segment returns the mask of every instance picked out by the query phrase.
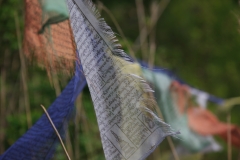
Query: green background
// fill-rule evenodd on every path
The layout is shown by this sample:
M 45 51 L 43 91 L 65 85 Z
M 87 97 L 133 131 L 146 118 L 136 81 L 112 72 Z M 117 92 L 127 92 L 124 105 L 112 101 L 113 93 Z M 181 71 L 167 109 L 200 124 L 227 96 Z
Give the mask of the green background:
M 156 42 L 156 50 L 154 60 L 154 64 L 170 69 L 176 74 L 192 86 L 222 98 L 226 99 L 239 96 L 240 84 L 240 75 L 238 69 L 240 69 L 240 54 L 239 13 L 239 5 L 237 0 L 201 0 L 171 0 L 154 27 Z M 1 68 L 0 83 L 1 94 L 0 123 L 0 135 L 4 139 L 0 143 L 0 154 L 13 144 L 28 128 L 25 108 L 24 97 L 25 93 L 23 89 L 21 75 L 21 69 L 15 19 L 19 18 L 21 33 L 23 37 L 24 21 L 24 4 L 22 0 L 0 0 L 0 64 Z M 68 143 L 67 147 L 73 159 L 80 159 L 99 160 L 104 159 L 98 128 L 94 111 L 88 89 L 85 88 L 81 99 L 77 104 L 77 121 L 71 122 Z M 49 81 L 47 74 L 44 68 L 39 67 L 34 61 L 32 62 L 26 60 L 27 72 L 26 83 L 28 87 L 29 103 L 31 107 L 31 118 L 34 124 L 43 113 L 40 104 L 48 106 L 53 102 L 56 97 L 56 91 Z M 117 35 L 125 50 L 129 51 L 127 44 L 133 45 L 139 35 L 139 29 L 136 5 L 135 0 L 102 0 L 101 2 L 110 10 L 122 29 L 127 39 L 127 42 Z M 219 112 L 220 106 L 210 103 L 208 103 L 209 108 L 221 121 L 226 122 L 228 113 L 231 113 L 231 122 L 240 126 L 240 106 L 236 105 L 230 112 Z M 216 136 L 216 140 L 223 146 L 223 150 L 216 153 L 210 153 L 202 155 L 193 155 L 197 157 L 183 157 L 180 159 L 199 159 L 210 160 L 227 159 L 227 143 Z M 165 159 L 171 151 L 166 139 L 158 148 L 154 154 L 149 157 L 149 159 Z M 151 15 L 151 6 L 152 0 L 144 0 L 145 15 L 144 20 L 149 27 Z M 114 32 L 119 33 L 109 14 L 101 9 L 101 14 L 112 28 Z M 137 58 L 147 61 L 149 60 L 149 47 L 147 43 L 147 51 L 136 51 L 135 54 Z M 58 78 L 61 90 L 66 85 L 71 76 L 59 74 Z M 232 159 L 240 159 L 239 149 L 232 147 Z M 55 159 L 66 159 L 60 146 L 55 156 Z

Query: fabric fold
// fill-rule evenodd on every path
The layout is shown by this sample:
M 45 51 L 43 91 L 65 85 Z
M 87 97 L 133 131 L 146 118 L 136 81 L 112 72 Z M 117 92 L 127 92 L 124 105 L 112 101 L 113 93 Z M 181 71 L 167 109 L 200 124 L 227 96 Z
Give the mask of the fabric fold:
M 204 152 L 217 151 L 221 148 L 212 139 L 208 137 L 202 136 L 196 133 L 189 128 L 188 123 L 189 119 L 185 111 L 185 113 L 184 114 L 185 107 L 187 104 L 185 96 L 187 97 L 189 95 L 185 94 L 179 94 L 183 97 L 178 97 L 178 92 L 183 92 L 179 90 L 175 90 L 172 85 L 173 81 L 165 74 L 156 71 L 152 71 L 148 69 L 143 69 L 143 74 L 144 76 L 153 88 L 155 91 L 155 96 L 157 100 L 158 106 L 159 106 L 162 113 L 165 121 L 170 124 L 173 128 L 177 129 L 182 133 L 177 136 L 178 138 L 179 139 L 174 139 L 189 151 L 189 152 L 193 153 L 200 152 Z M 183 90 L 188 90 L 186 86 Z
M 228 141 L 228 132 L 230 132 L 231 136 L 231 144 L 232 144 L 236 147 L 240 148 L 240 128 L 234 125 L 220 122 L 215 115 L 213 115 L 210 111 L 202 109 L 198 107 L 192 107 L 188 109 L 189 124 L 192 129 L 198 133 L 202 135 L 217 135 L 224 139 L 226 141 Z
M 170 126 L 161 120 L 155 110 L 157 106 L 152 93 L 153 91 L 143 78 L 141 68 L 139 64 L 135 62 L 122 50 L 121 45 L 117 43 L 116 37 L 111 29 L 101 17 L 94 4 L 88 0 L 67 0 L 71 25 L 78 50 L 80 59 L 90 92 L 96 114 L 105 156 L 107 160 L 117 159 L 134 160 L 141 160 L 147 157 L 164 139 L 167 136 L 176 134 L 176 132 L 172 131 Z
M 73 38 L 71 29 L 68 18 L 68 13 L 65 0 L 25 0 L 25 20 L 24 37 L 23 46 L 25 55 L 31 60 L 36 60 L 41 66 L 45 67 L 48 72 L 48 76 L 51 77 L 51 72 L 59 72 L 70 73 L 74 71 L 74 63 L 77 58 L 75 52 L 76 54 L 76 49 Z
M 229 131 L 231 135 L 231 144 L 236 147 L 240 148 L 240 128 L 234 125 L 220 122 L 216 116 L 205 108 L 201 107 L 199 107 L 198 103 L 197 105 L 193 103 L 189 103 L 189 105 L 185 107 L 185 113 L 186 111 L 189 120 L 188 122 L 191 129 L 195 131 L 197 133 L 204 136 L 208 136 L 217 135 L 227 141 L 228 133 Z M 176 81 L 173 84 L 174 88 L 179 91 L 177 93 L 178 97 L 182 97 L 187 94 L 190 94 L 186 90 L 186 86 L 182 85 Z M 184 108 L 180 102 L 178 102 L 181 107 L 179 108 Z M 190 101 L 190 97 L 186 100 Z
M 58 138 L 48 119 L 45 113 L 30 129 L 9 148 L 0 158 L 2 160 L 17 160 L 22 159 L 26 160 L 35 159 L 37 160 L 44 159 L 48 160 L 52 158 L 56 148 L 56 146 L 59 142 Z M 83 89 L 86 84 L 85 78 L 82 72 L 81 66 L 77 65 L 76 67 L 76 71 L 75 75 L 68 84 L 62 92 L 47 110 L 55 126 L 60 134 L 64 138 L 66 128 L 68 124 L 69 119 L 73 116 L 74 107 L 74 103 L 76 99 L 79 94 Z

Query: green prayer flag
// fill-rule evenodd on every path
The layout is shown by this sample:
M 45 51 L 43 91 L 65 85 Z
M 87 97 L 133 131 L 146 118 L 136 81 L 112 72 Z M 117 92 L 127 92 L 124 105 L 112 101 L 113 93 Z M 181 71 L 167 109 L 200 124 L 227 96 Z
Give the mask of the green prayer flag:
M 202 151 L 210 151 L 219 150 L 216 148 L 219 148 L 218 144 L 210 137 L 206 137 L 199 135 L 190 129 L 188 125 L 188 119 L 186 113 L 181 114 L 178 110 L 177 103 L 175 102 L 174 101 L 172 96 L 170 92 L 170 86 L 172 82 L 171 78 L 164 74 L 159 72 L 154 72 L 150 70 L 146 69 L 143 69 L 143 74 L 146 79 L 152 86 L 155 91 L 155 96 L 159 107 L 163 115 L 164 119 L 166 123 L 170 124 L 172 128 L 179 129 L 181 134 L 178 135 L 178 139 L 175 140 L 181 145 L 190 152 L 194 153 Z
M 68 11 L 67 7 L 66 2 L 65 0 L 39 0 L 40 5 L 41 3 L 42 11 L 42 16 L 43 24 L 42 28 L 39 32 L 41 33 L 44 32 L 45 27 L 47 27 L 49 25 L 58 23 L 68 19 L 69 18 Z

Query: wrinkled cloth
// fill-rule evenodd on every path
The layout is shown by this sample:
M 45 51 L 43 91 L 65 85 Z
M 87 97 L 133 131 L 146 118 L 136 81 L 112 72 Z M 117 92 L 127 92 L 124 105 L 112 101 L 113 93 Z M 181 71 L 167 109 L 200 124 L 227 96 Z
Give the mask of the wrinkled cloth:
M 188 119 L 187 114 L 183 112 L 184 108 L 180 109 L 179 110 L 178 103 L 180 103 L 182 107 L 186 103 L 181 99 L 178 100 L 180 101 L 176 101 L 176 97 L 171 90 L 171 88 L 172 80 L 166 75 L 162 73 L 156 72 L 150 71 L 152 70 L 143 69 L 143 74 L 144 76 L 153 88 L 155 91 L 155 95 L 158 105 L 159 106 L 162 113 L 165 121 L 169 124 L 170 124 L 172 128 L 178 129 L 181 133 L 176 140 L 190 152 L 192 153 L 197 152 L 207 152 L 219 150 L 219 146 L 217 145 L 215 141 L 208 137 L 203 136 L 199 135 L 190 129 L 188 125 Z
M 184 111 L 188 113 L 187 114 L 189 121 L 188 121 L 190 128 L 201 135 L 205 136 L 216 135 L 220 136 L 222 138 L 227 141 L 228 139 L 228 133 L 230 129 L 231 137 L 231 144 L 232 144 L 237 147 L 240 147 L 240 128 L 236 126 L 231 124 L 229 125 L 225 123 L 220 122 L 215 115 L 206 109 L 202 107 L 193 107 L 194 105 L 190 103 L 189 104 L 188 106 L 185 105 L 190 99 L 188 91 L 185 85 L 182 85 L 176 81 L 175 80 L 172 84 L 172 88 L 177 91 L 176 93 L 179 98 L 178 103 L 177 101 L 180 110 L 184 112 Z
M 39 120 L 20 138 L 5 152 L 0 156 L 0 160 L 14 160 L 18 159 L 27 160 L 33 159 L 38 160 L 50 160 L 53 156 L 59 140 L 53 128 L 46 115 L 47 114 L 43 114 Z M 73 116 L 74 110 L 74 104 L 77 97 L 81 92 L 86 85 L 86 81 L 82 70 L 80 66 L 76 66 L 75 75 L 62 92 L 56 99 L 48 109 L 48 113 L 50 116 L 53 123 L 63 139 L 64 139 L 65 132 L 67 128 L 68 122 Z
M 195 91 L 201 94 L 200 99 L 202 99 L 206 97 L 207 96 L 207 100 L 210 102 L 214 103 L 220 106 L 224 104 L 225 102 L 225 100 L 221 98 L 215 96 L 200 90 L 192 87 L 192 86 L 188 84 L 183 80 L 177 76 L 174 72 L 164 67 L 155 66 L 152 68 L 154 71 L 155 72 L 162 73 L 169 77 L 173 80 L 178 82 L 183 85 L 185 85 L 189 87 L 190 87 L 190 91 L 192 94 L 192 90 L 195 90 L 194 93 Z M 146 62 L 140 61 L 139 62 L 142 66 L 143 67 L 148 68 L 149 66 Z M 203 95 L 203 94 L 207 94 L 207 95 Z M 197 102 L 199 102 L 198 99 Z M 201 103 L 200 107 L 202 105 Z M 203 106 L 204 108 L 204 105 Z
M 42 18 L 43 27 L 42 30 L 44 30 L 44 27 L 51 24 L 55 24 L 63 21 L 68 19 L 68 17 L 69 17 L 67 8 L 65 0 L 39 0 L 40 4 L 41 4 L 43 13 Z
M 234 125 L 228 125 L 227 123 L 223 123 L 218 120 L 216 116 L 211 113 L 210 111 L 199 108 L 194 107 L 190 107 L 187 112 L 189 119 L 189 124 L 191 128 L 192 129 L 198 133 L 202 135 L 217 135 L 221 137 L 225 140 L 228 141 L 228 133 L 230 129 L 231 139 L 231 144 L 232 144 L 236 147 L 240 148 L 240 128 Z
M 66 20 L 68 16 L 67 14 L 66 5 L 64 0 L 57 0 L 25 0 L 25 22 L 24 37 L 23 46 L 25 55 L 31 60 L 36 59 L 38 63 L 46 68 L 49 76 L 52 71 L 74 72 L 74 63 L 76 59 L 76 49 L 72 34 L 72 31 L 68 20 Z

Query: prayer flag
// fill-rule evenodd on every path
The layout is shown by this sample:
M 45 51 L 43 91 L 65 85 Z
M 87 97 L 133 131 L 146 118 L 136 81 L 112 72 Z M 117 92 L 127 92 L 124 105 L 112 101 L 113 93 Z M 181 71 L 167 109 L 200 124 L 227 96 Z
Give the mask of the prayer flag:
M 171 131 L 170 126 L 164 123 L 157 115 L 154 111 L 157 106 L 152 95 L 153 90 L 148 85 L 143 78 L 141 68 L 137 63 L 132 62 L 131 58 L 122 50 L 120 45 L 116 43 L 117 39 L 111 29 L 100 16 L 99 13 L 92 2 L 87 0 L 67 0 L 71 25 L 79 55 L 83 69 L 91 95 L 95 110 L 98 122 L 104 152 L 107 160 L 120 159 L 133 160 L 144 159 L 157 147 L 166 136 L 177 134 Z
M 59 140 L 53 128 L 46 115 L 44 114 L 24 135 L 20 138 L 4 153 L 0 157 L 1 160 L 14 160 L 18 159 L 29 160 L 31 159 L 42 160 L 42 159 L 49 160 L 52 158 Z M 77 97 L 82 90 L 86 84 L 86 81 L 82 72 L 81 67 L 77 64 L 75 75 L 65 88 L 57 99 L 53 103 L 49 108 L 48 112 L 56 128 L 60 134 L 64 137 L 66 129 L 68 122 L 73 115 L 74 107 L 74 103 Z

